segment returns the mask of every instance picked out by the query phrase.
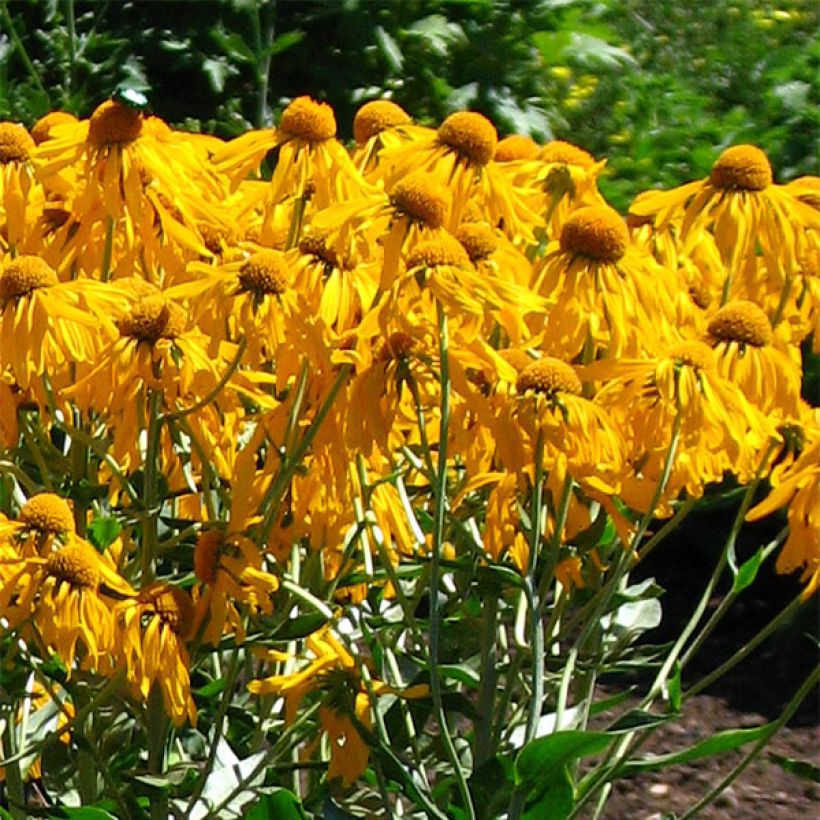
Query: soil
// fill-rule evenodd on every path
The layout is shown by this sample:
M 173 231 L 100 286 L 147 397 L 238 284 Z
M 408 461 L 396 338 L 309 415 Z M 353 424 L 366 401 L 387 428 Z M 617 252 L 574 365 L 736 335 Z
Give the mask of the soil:
M 719 681 L 684 705 L 680 721 L 660 727 L 639 754 L 661 754 L 684 749 L 722 729 L 755 727 L 776 718 L 820 659 L 817 649 L 820 632 L 820 595 L 801 608 L 794 620 Z M 702 818 L 785 820 L 820 817 L 820 784 L 784 770 L 771 755 L 779 755 L 820 766 L 820 688 L 809 696 L 784 729 L 776 735 L 753 764 L 708 808 L 697 815 Z M 702 515 L 647 561 L 635 578 L 654 576 L 667 591 L 662 600 L 664 615 L 662 626 L 647 635 L 651 643 L 661 643 L 676 636 L 690 615 L 704 587 L 716 557 L 706 545 L 721 544 L 721 536 L 731 522 L 731 515 L 717 509 L 706 517 Z M 743 758 L 749 747 L 682 766 L 646 774 L 616 783 L 602 816 L 606 820 L 660 820 L 665 816 L 681 816 L 709 791 Z M 754 585 L 740 597 L 683 675 L 684 691 L 740 648 L 801 591 L 796 577 L 777 576 L 771 566 L 764 565 Z M 746 528 L 738 548 L 741 561 L 773 536 L 782 522 L 775 521 Z M 712 609 L 721 601 L 719 593 L 709 604 Z

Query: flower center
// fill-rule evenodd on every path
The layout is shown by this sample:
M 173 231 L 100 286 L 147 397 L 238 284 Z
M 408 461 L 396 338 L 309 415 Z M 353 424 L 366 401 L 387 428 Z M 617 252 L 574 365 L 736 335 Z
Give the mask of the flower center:
M 194 570 L 197 578 L 204 583 L 211 585 L 215 583 L 219 567 L 221 549 L 225 541 L 225 534 L 219 530 L 208 530 L 199 534 L 194 553 Z
M 0 164 L 6 164 L 12 162 L 24 162 L 28 160 L 31 152 L 36 144 L 23 125 L 11 122 L 0 122 Z
M 757 305 L 752 302 L 740 300 L 728 304 L 717 311 L 708 323 L 708 333 L 714 344 L 722 341 L 746 344 L 758 347 L 763 347 L 771 343 L 773 337 L 770 323 L 764 311 Z
M 354 118 L 353 129 L 356 144 L 363 144 L 386 129 L 400 125 L 407 125 L 412 121 L 410 116 L 399 105 L 387 100 L 376 100 L 364 104 L 358 110 Z
M 682 343 L 672 348 L 669 352 L 667 358 L 682 365 L 689 366 L 699 371 L 706 370 L 706 371 L 714 369 L 714 357 L 711 348 L 705 343 L 695 340 L 691 340 Z
M 582 383 L 572 367 L 564 361 L 550 357 L 544 357 L 528 364 L 520 372 L 515 386 L 518 393 L 523 393 L 530 391 L 544 394 L 551 397 L 560 392 L 578 395 L 582 394 Z
M 466 251 L 470 260 L 474 263 L 488 258 L 498 248 L 498 238 L 494 231 L 487 225 L 479 223 L 463 223 L 456 233 L 456 237 Z
M 119 320 L 118 325 L 121 336 L 133 338 L 153 345 L 161 339 L 174 339 L 184 331 L 185 317 L 183 309 L 178 305 L 167 302 L 161 294 L 152 294 L 138 299 L 132 306 L 130 312 Z
M 451 201 L 449 190 L 432 175 L 424 172 L 413 172 L 397 183 L 391 191 L 390 200 L 393 207 L 406 216 L 431 228 L 441 228 L 447 217 Z
M 58 495 L 51 493 L 41 493 L 34 496 L 25 503 L 21 509 L 19 519 L 29 529 L 34 530 L 44 535 L 66 535 L 74 532 L 75 528 L 73 513 L 67 501 Z
M 96 554 L 91 547 L 81 542 L 77 542 L 68 545 L 48 556 L 45 567 L 47 574 L 74 587 L 95 590 L 99 587 L 100 577 Z
M 539 157 L 544 163 L 559 163 L 569 165 L 574 165 L 583 168 L 591 168 L 595 163 L 595 159 L 591 154 L 569 142 L 559 140 L 555 140 L 546 144 L 541 150 Z
M 772 184 L 773 179 L 771 166 L 764 152 L 755 146 L 749 145 L 738 145 L 726 149 L 714 164 L 709 178 L 712 185 L 722 189 L 736 189 L 752 191 L 758 191 L 763 190 Z
M 38 145 L 46 141 L 50 138 L 50 130 L 56 126 L 71 123 L 77 123 L 77 118 L 73 115 L 64 111 L 54 111 L 46 114 L 35 122 L 31 129 L 31 133 L 34 143 Z
M 177 636 L 184 638 L 188 636 L 194 619 L 194 607 L 190 598 L 182 589 L 159 583 L 143 589 L 139 594 L 138 599 L 139 603 L 147 605 L 153 610 L 163 623 L 169 627 Z
M 301 254 L 310 256 L 328 266 L 339 268 L 351 268 L 352 264 L 348 258 L 342 264 L 334 247 L 328 245 L 329 230 L 321 230 L 314 228 L 302 237 L 298 247 Z
M 481 166 L 488 164 L 493 157 L 497 143 L 497 132 L 492 123 L 484 116 L 476 112 L 458 112 L 447 117 L 438 130 L 438 138 L 441 143 L 451 148 L 458 153 L 461 158 L 474 165 Z
M 284 111 L 280 122 L 279 129 L 291 137 L 310 143 L 319 143 L 335 137 L 337 129 L 336 121 L 333 110 L 328 104 L 318 102 L 307 96 L 300 96 L 293 100 Z
M 398 331 L 391 334 L 386 340 L 380 354 L 380 361 L 401 360 L 406 360 L 410 355 L 416 346 L 416 340 L 406 332 Z
M 16 258 L 6 263 L 0 276 L 0 299 L 4 302 L 29 295 L 36 289 L 57 285 L 59 281 L 53 268 L 40 257 L 25 255 Z
M 455 240 L 447 236 L 418 243 L 409 253 L 406 260 L 407 270 L 419 267 L 425 267 L 430 268 L 439 266 L 470 267 L 470 261 L 467 253 L 463 246 Z
M 569 216 L 563 227 L 560 238 L 560 248 L 567 253 L 581 255 L 594 260 L 610 263 L 618 262 L 623 256 L 629 243 L 629 236 L 625 223 L 615 211 L 607 207 L 597 206 L 579 208 Z
M 118 144 L 123 144 L 131 142 L 140 136 L 143 124 L 143 116 L 140 111 L 113 100 L 107 100 L 97 107 L 91 116 L 89 122 L 88 141 L 97 147 L 103 147 Z
M 288 271 L 281 252 L 269 249 L 257 252 L 249 257 L 242 265 L 238 274 L 241 292 L 250 292 L 260 295 L 274 294 L 281 295 L 287 290 L 289 281 Z
M 800 271 L 804 276 L 820 278 L 820 248 L 809 248 L 800 259 Z
M 496 162 L 505 162 L 517 160 L 526 160 L 535 158 L 539 150 L 539 146 L 534 140 L 527 136 L 521 135 L 510 135 L 499 141 L 495 149 L 494 158 Z

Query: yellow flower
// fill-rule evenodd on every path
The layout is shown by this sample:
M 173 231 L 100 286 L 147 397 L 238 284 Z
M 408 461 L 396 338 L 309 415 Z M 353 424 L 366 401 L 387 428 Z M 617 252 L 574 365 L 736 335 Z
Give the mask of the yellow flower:
M 192 725 L 196 725 L 197 711 L 190 692 L 189 657 L 185 642 L 190 636 L 194 621 L 194 606 L 188 594 L 181 589 L 164 583 L 155 583 L 141 590 L 137 598 L 126 600 L 117 605 L 115 614 L 120 630 L 119 656 L 126 669 L 126 675 L 134 697 L 143 701 L 147 700 L 153 686 L 159 686 L 167 713 L 176 727 L 188 722 Z
M 65 545 L 43 556 L 3 558 L 5 582 L 0 594 L 0 612 L 12 629 L 20 628 L 24 636 L 30 636 L 47 651 L 53 650 L 59 655 L 70 672 L 78 655 L 78 643 L 82 650 L 80 654 L 81 667 L 94 669 L 107 668 L 109 655 L 114 649 L 116 641 L 112 612 L 113 600 L 105 595 L 115 594 L 119 597 L 132 594 L 132 590 L 87 542 L 72 534 L 68 537 Z
M 402 107 L 389 100 L 375 100 L 363 104 L 356 113 L 353 124 L 353 132 L 356 146 L 352 156 L 355 165 L 366 176 L 378 166 L 380 152 L 383 148 L 397 145 L 403 140 L 402 127 L 412 123 L 412 119 Z
M 590 206 L 575 210 L 562 226 L 560 242 L 549 244 L 545 257 L 534 267 L 533 290 L 554 304 L 545 317 L 543 348 L 548 354 L 571 360 L 584 351 L 586 357 L 632 355 L 648 349 L 659 333 L 669 335 L 676 283 L 673 277 L 656 263 L 652 257 L 632 244 L 625 224 L 619 215 L 608 207 Z
M 812 596 L 820 586 L 820 443 L 816 428 L 813 432 L 815 441 L 807 447 L 794 463 L 773 471 L 771 478 L 773 490 L 766 499 L 750 510 L 747 516 L 747 521 L 755 521 L 768 515 L 788 504 L 789 535 L 777 560 L 776 568 L 779 573 L 786 574 L 802 569 L 801 581 L 806 585 L 803 594 L 804 601 Z
M 263 570 L 261 556 L 255 545 L 243 535 L 215 530 L 207 530 L 200 533 L 194 550 L 194 571 L 201 585 L 195 593 L 197 633 L 202 628 L 202 641 L 216 646 L 228 628 L 236 632 L 238 643 L 245 640 L 245 629 L 236 604 L 242 604 L 252 616 L 260 611 L 268 614 L 272 612 L 271 596 L 279 587 L 278 579 Z
M 0 122 L 0 202 L 2 209 L 0 216 L 0 229 L 2 237 L 11 249 L 19 247 L 24 237 L 27 225 L 27 211 L 33 186 L 33 174 L 30 158 L 36 144 L 24 126 L 10 122 Z
M 0 367 L 8 367 L 21 389 L 32 388 L 42 403 L 47 403 L 40 377 L 47 375 L 53 389 L 58 390 L 67 383 L 70 377 L 67 364 L 71 362 L 87 362 L 94 359 L 104 338 L 99 331 L 113 331 L 110 323 L 83 308 L 83 286 L 73 282 L 60 283 L 54 270 L 42 259 L 36 256 L 20 256 L 5 261 L 0 276 Z
M 755 275 L 757 267 L 753 263 L 760 247 L 775 294 L 782 288 L 785 278 L 793 272 L 806 245 L 805 230 L 820 228 L 820 214 L 802 201 L 787 188 L 776 185 L 768 158 L 759 148 L 751 145 L 736 145 L 725 150 L 716 161 L 708 178 L 687 184 L 668 192 L 651 191 L 640 195 L 630 207 L 630 212 L 640 217 L 651 217 L 656 227 L 663 229 L 669 222 L 681 222 L 680 237 L 685 253 L 697 245 L 703 233 L 708 231 L 713 235 L 731 278 L 741 281 Z
M 802 369 L 798 350 L 787 346 L 776 340 L 768 318 L 761 308 L 749 301 L 737 300 L 728 303 L 713 314 L 708 323 L 707 339 L 716 352 L 719 373 L 738 386 L 746 397 L 765 414 L 775 414 L 785 420 L 796 418 L 799 414 Z

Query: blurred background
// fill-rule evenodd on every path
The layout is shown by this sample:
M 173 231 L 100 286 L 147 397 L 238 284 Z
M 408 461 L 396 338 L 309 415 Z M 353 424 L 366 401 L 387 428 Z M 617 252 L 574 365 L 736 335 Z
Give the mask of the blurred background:
M 753 142 L 769 153 L 778 182 L 820 170 L 820 5 L 814 0 L 713 0 L 705 4 L 683 0 L 433 0 L 227 0 L 146 2 L 55 0 L 0 0 L 0 117 L 30 124 L 50 109 L 64 109 L 85 117 L 120 85 L 145 91 L 154 112 L 174 125 L 229 136 L 274 123 L 288 99 L 304 93 L 333 104 L 341 138 L 349 138 L 355 109 L 366 100 L 390 96 L 422 123 L 437 124 L 452 110 L 475 109 L 491 117 L 501 132 L 571 140 L 609 163 L 600 188 L 615 206 L 623 209 L 638 191 L 651 187 L 669 187 L 707 174 L 720 150 L 731 143 Z

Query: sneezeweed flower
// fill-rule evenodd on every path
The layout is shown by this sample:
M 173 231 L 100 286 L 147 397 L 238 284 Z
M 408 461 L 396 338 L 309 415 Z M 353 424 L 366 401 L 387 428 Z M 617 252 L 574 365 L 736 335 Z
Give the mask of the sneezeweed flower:
M 5 583 L 0 593 L 0 612 L 12 629 L 20 629 L 24 637 L 31 639 L 46 651 L 55 651 L 70 672 L 77 659 L 83 669 L 107 668 L 110 654 L 115 648 L 115 633 L 112 609 L 115 601 L 111 596 L 123 597 L 133 595 L 133 590 L 92 546 L 72 533 L 64 545 L 45 554 L 15 558 L 3 556 Z
M 278 149 L 277 163 L 270 183 L 270 201 L 274 206 L 289 198 L 309 198 L 313 206 L 320 209 L 361 193 L 366 184 L 344 147 L 336 138 L 337 126 L 334 111 L 328 104 L 316 101 L 305 95 L 294 99 L 284 110 L 278 128 L 248 132 L 228 143 L 214 155 L 213 160 L 219 171 L 228 174 L 236 185 L 250 173 L 256 171 L 265 155 L 273 149 Z
M 67 500 L 53 493 L 43 492 L 33 496 L 21 507 L 16 526 L 15 540 L 23 555 L 47 555 L 55 548 L 69 539 L 75 532 L 75 521 L 72 508 Z
M 717 354 L 718 371 L 728 380 L 737 385 L 749 401 L 765 414 L 774 414 L 785 420 L 794 419 L 799 415 L 800 392 L 802 371 L 799 350 L 776 339 L 768 318 L 761 308 L 752 302 L 734 299 L 714 313 L 708 321 L 707 339 Z
M 132 432 L 142 427 L 140 420 L 147 417 L 148 392 L 155 391 L 161 395 L 161 409 L 175 411 L 193 403 L 215 387 L 234 352 L 233 347 L 224 345 L 215 357 L 209 350 L 209 340 L 201 331 L 190 329 L 188 316 L 181 305 L 169 299 L 159 290 L 143 282 L 140 286 L 134 285 L 134 295 L 125 306 L 121 306 L 116 317 L 118 336 L 102 349 L 94 365 L 87 369 L 77 383 L 64 391 L 64 396 L 72 399 L 83 411 L 94 410 L 118 421 L 114 426 L 114 450 L 119 455 L 136 455 L 137 441 Z
M 352 154 L 353 162 L 365 176 L 377 167 L 381 150 L 401 143 L 404 138 L 402 134 L 402 127 L 413 123 L 410 115 L 400 106 L 389 100 L 375 100 L 363 104 L 356 112 L 353 123 L 353 133 L 356 146 Z
M 497 144 L 494 153 L 494 160 L 497 162 L 511 162 L 517 160 L 529 160 L 535 158 L 539 151 L 540 147 L 532 138 L 524 135 L 513 134 L 502 139 Z
M 444 225 L 450 221 L 452 198 L 448 187 L 434 175 L 421 171 L 414 171 L 390 186 L 387 195 L 378 190 L 366 197 L 349 200 L 319 213 L 312 222 L 311 229 L 327 234 L 337 254 L 345 254 L 348 242 L 354 244 L 350 252 L 365 259 L 374 258 L 374 248 L 380 245 L 383 250 L 379 287 L 382 291 L 389 290 L 394 284 L 399 271 L 402 252 L 411 249 L 419 241 L 445 233 Z
M 673 276 L 658 265 L 651 256 L 633 245 L 625 224 L 619 215 L 608 207 L 590 206 L 575 210 L 563 225 L 559 242 L 550 243 L 545 256 L 533 269 L 533 290 L 553 304 L 546 318 L 543 346 L 547 353 L 571 360 L 583 353 L 587 361 L 597 356 L 615 357 L 645 351 L 658 335 L 670 335 L 672 296 L 676 284 Z
M 163 583 L 156 583 L 142 589 L 136 597 L 123 601 L 116 606 L 115 615 L 119 630 L 118 656 L 125 669 L 132 696 L 141 701 L 147 700 L 154 685 L 160 689 L 166 712 L 176 727 L 182 726 L 186 722 L 196 725 L 197 711 L 190 692 L 190 662 L 186 642 L 191 636 L 194 623 L 194 605 L 186 592 L 178 587 Z
M 380 266 L 377 260 L 363 260 L 346 251 L 342 252 L 330 243 L 330 231 L 311 228 L 302 238 L 298 246 L 301 256 L 294 266 L 294 283 L 304 296 L 309 310 L 336 333 L 345 333 L 357 325 L 366 311 L 373 304 L 378 288 L 380 273 Z
M 511 401 L 512 414 L 529 442 L 530 454 L 528 460 L 532 465 L 537 438 L 542 437 L 544 448 L 544 465 L 558 481 L 558 489 L 567 472 L 579 481 L 593 477 L 598 481 L 612 483 L 620 470 L 623 459 L 623 441 L 604 411 L 590 400 L 583 397 L 583 385 L 574 368 L 564 361 L 550 357 L 543 357 L 533 361 L 520 371 L 516 384 L 516 394 Z M 507 465 L 513 469 L 521 469 L 524 465 Z M 497 433 L 503 435 L 503 422 Z
M 194 634 L 201 632 L 202 642 L 217 645 L 226 631 L 235 632 L 237 641 L 244 642 L 246 632 L 239 606 L 252 617 L 258 612 L 270 614 L 272 610 L 271 596 L 279 587 L 278 579 L 263 569 L 261 556 L 256 546 L 247 538 L 239 534 L 213 529 L 200 532 L 194 551 L 194 571 L 201 586 L 194 592 L 196 609 Z
M 319 719 L 321 728 L 329 734 L 331 759 L 328 774 L 328 780 L 341 777 L 345 787 L 350 785 L 366 770 L 369 759 L 369 749 L 356 726 L 356 722 L 367 730 L 371 726 L 373 706 L 355 660 L 328 625 L 306 638 L 306 652 L 310 656 L 306 665 L 298 671 L 251 681 L 248 685 L 249 692 L 258 695 L 277 695 L 284 698 L 286 725 L 292 723 L 303 700 L 317 691 L 323 693 Z M 409 698 L 426 697 L 429 690 L 426 684 L 399 689 L 377 680 L 370 680 L 370 689 L 375 695 L 388 694 Z M 290 656 L 274 651 L 268 654 L 268 660 L 276 662 L 288 661 Z
M 595 402 L 624 434 L 628 444 L 628 469 L 622 480 L 622 498 L 634 509 L 645 512 L 663 472 L 676 425 L 680 428 L 676 450 L 664 499 L 675 498 L 684 488 L 690 497 L 700 497 L 707 483 L 722 481 L 725 472 L 734 475 L 743 483 L 752 479 L 774 429 L 748 401 L 738 386 L 724 378 L 718 371 L 715 352 L 704 342 L 694 340 L 679 343 L 652 357 L 640 360 L 601 361 L 585 369 L 586 378 L 606 381 L 595 397 Z
M 806 230 L 820 228 L 820 214 L 785 187 L 776 185 L 768 158 L 759 148 L 751 145 L 736 145 L 725 150 L 716 161 L 708 178 L 687 184 L 667 192 L 653 191 L 641 194 L 630 207 L 630 212 L 640 217 L 651 217 L 656 227 L 662 229 L 670 222 L 680 222 L 680 237 L 685 252 L 697 245 L 703 232 L 712 232 L 731 279 L 741 282 L 756 272 L 755 258 L 759 247 L 775 292 L 780 290 L 797 265 L 798 260 L 806 245 Z
M 53 389 L 61 388 L 70 376 L 67 364 L 92 361 L 105 338 L 103 332 L 112 330 L 110 323 L 86 309 L 83 298 L 93 298 L 94 288 L 73 282 L 60 283 L 54 269 L 40 257 L 27 255 L 6 260 L 0 272 L 0 341 L 0 366 L 9 368 L 19 386 L 24 389 L 31 388 L 45 402 L 41 377 L 47 376 Z
M 30 159 L 36 144 L 24 126 L 11 122 L 0 122 L 0 202 L 2 209 L 0 216 L 0 238 L 12 249 L 20 245 L 25 235 L 27 219 L 27 211 L 34 181 L 32 165 Z
M 466 111 L 452 114 L 435 130 L 409 125 L 405 130 L 410 137 L 406 143 L 381 151 L 381 168 L 388 188 L 413 170 L 423 170 L 434 174 L 449 186 L 453 194 L 453 207 L 446 228 L 454 231 L 470 202 L 474 202 L 485 212 L 492 223 L 500 226 L 511 239 L 531 242 L 533 226 L 538 223 L 538 217 L 527 206 L 523 192 L 517 189 L 508 177 L 493 160 L 498 140 L 496 128 L 486 117 L 476 112 Z
M 774 469 L 770 478 L 773 489 L 767 498 L 749 511 L 745 520 L 756 521 L 787 505 L 789 534 L 776 562 L 776 568 L 779 573 L 788 574 L 802 569 L 801 581 L 806 585 L 803 594 L 804 601 L 812 596 L 820 586 L 820 442 L 815 428 L 813 441 L 794 462 Z

